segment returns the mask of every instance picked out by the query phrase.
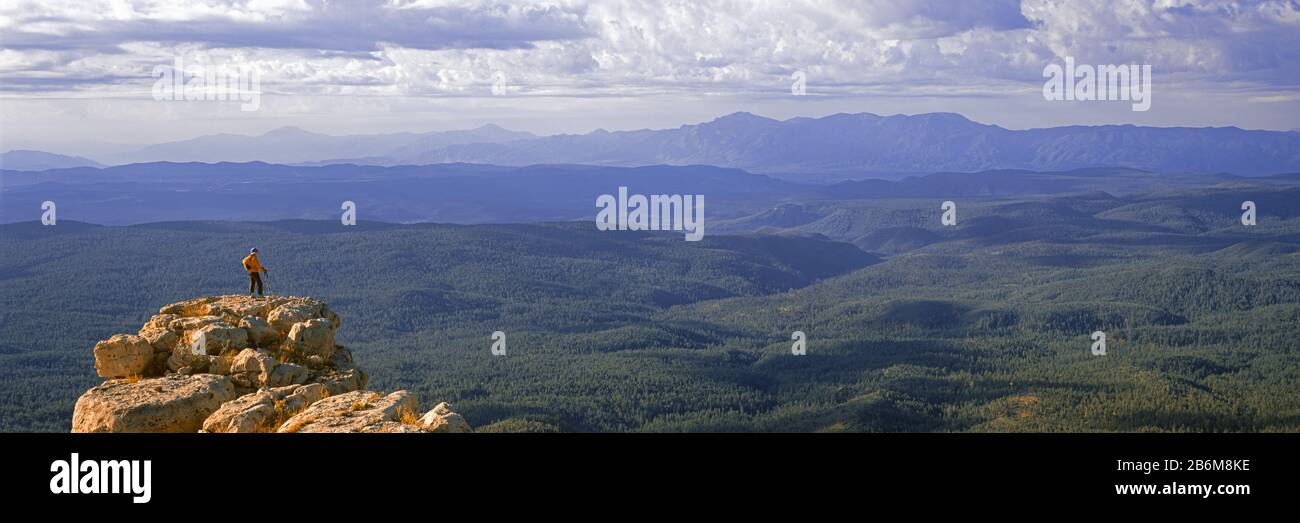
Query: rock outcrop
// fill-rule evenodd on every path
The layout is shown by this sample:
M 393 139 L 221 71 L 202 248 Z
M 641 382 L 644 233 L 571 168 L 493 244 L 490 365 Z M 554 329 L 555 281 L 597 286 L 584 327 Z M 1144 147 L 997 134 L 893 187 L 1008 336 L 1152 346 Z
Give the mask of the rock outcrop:
M 415 422 L 416 399 L 404 390 L 385 395 L 370 391 L 355 391 L 319 400 L 282 424 L 276 432 L 423 432 L 422 427 Z
M 111 380 L 91 389 L 79 398 L 74 409 L 73 432 L 195 432 L 202 427 L 206 418 L 228 401 L 235 400 L 237 396 L 234 384 L 228 377 L 211 374 L 189 376 L 175 374 L 153 379 L 135 381 L 125 380 Z
M 245 395 L 223 404 L 203 422 L 203 429 L 207 432 L 275 432 L 284 421 L 316 402 L 327 397 L 328 393 L 320 383 L 315 383 L 308 385 L 296 385 L 271 389 L 261 389 L 256 393 Z
M 155 351 L 149 340 L 141 336 L 120 334 L 98 343 L 94 346 L 95 365 L 98 375 L 102 377 L 122 377 L 142 375 L 147 372 L 154 360 L 153 356 Z
M 323 302 L 306 297 L 261 297 L 231 295 L 199 298 L 164 306 L 134 334 L 119 334 L 96 344 L 93 350 L 97 375 L 110 379 L 84 393 L 75 406 L 71 431 L 75 432 L 471 432 L 468 423 L 444 402 L 421 416 L 414 396 L 404 390 L 386 394 L 364 390 L 369 376 L 353 364 L 351 352 L 334 341 L 342 319 Z
M 444 402 L 438 405 L 419 419 L 419 424 L 430 432 L 460 433 L 471 432 L 471 427 L 467 421 L 459 414 L 452 412 L 448 403 Z

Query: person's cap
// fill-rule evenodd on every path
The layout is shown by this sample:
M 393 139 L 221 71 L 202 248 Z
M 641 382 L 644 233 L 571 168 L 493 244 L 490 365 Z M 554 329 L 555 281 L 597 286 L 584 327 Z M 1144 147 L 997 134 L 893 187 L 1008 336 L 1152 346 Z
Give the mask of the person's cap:
M 250 254 L 253 253 L 257 253 L 258 251 L 258 249 L 254 247 L 250 250 Z

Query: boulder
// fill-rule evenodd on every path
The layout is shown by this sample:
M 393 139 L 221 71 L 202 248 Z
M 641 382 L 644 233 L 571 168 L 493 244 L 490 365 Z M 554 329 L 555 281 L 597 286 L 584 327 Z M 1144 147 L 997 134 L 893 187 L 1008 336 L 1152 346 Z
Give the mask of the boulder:
M 419 423 L 427 432 L 442 433 L 467 433 L 473 431 L 467 421 L 460 415 L 451 411 L 449 403 L 443 402 L 438 405 L 419 419 Z
M 278 388 L 273 390 L 285 394 L 285 411 L 292 415 L 300 412 L 303 408 L 329 396 L 328 392 L 321 384 L 313 383 L 314 384 L 298 385 Z
M 368 381 L 368 376 L 363 370 L 356 368 L 347 368 L 349 369 L 336 370 L 325 372 L 310 381 L 323 385 L 330 395 L 338 395 L 364 389 Z
M 166 361 L 166 368 L 173 372 L 180 372 L 180 368 L 186 368 L 203 370 L 208 367 L 210 357 L 201 348 L 199 352 L 194 352 L 194 347 L 187 343 L 178 343 L 173 349 Z
M 317 401 L 325 398 L 327 394 L 324 388 L 318 384 L 296 385 L 268 389 L 264 388 L 254 393 L 245 395 L 224 404 L 204 421 L 203 430 L 210 433 L 255 433 L 274 432 L 278 425 Z
M 248 334 L 248 340 L 251 346 L 262 348 L 278 348 L 284 337 L 270 325 L 268 321 L 260 317 L 252 316 L 243 317 L 239 322 L 239 327 L 243 328 Z
M 168 360 L 181 339 L 175 332 L 161 328 L 153 329 L 142 329 L 139 335 L 153 346 L 154 353 L 153 358 L 144 376 L 152 377 L 164 375 L 168 369 Z
M 311 301 L 295 301 L 277 306 L 268 314 L 267 319 L 271 326 L 283 335 L 288 335 L 290 330 L 295 324 L 315 318 L 319 318 L 322 304 L 313 300 Z
M 317 318 L 293 324 L 285 341 L 285 349 L 305 358 L 312 356 L 319 356 L 324 360 L 328 360 L 333 356 L 334 348 L 334 326 L 329 320 Z
M 234 386 L 229 378 L 210 374 L 200 374 L 191 376 L 168 375 L 164 377 L 145 379 L 133 382 L 129 380 L 111 380 L 91 389 L 81 396 L 76 403 L 73 415 L 72 432 L 197 432 L 206 418 L 236 396 Z
M 230 374 L 233 361 L 233 357 L 219 356 L 207 356 L 208 363 L 207 368 L 208 373 L 226 375 Z
M 414 421 L 414 412 L 417 406 L 414 396 L 405 391 L 398 391 L 385 396 L 373 391 L 356 391 L 319 400 L 280 425 L 276 432 L 421 432 L 423 427 L 403 420 Z
M 159 329 L 169 329 L 171 322 L 180 318 L 181 317 L 174 314 L 159 314 L 154 316 L 142 326 L 141 333 L 146 330 Z
M 187 343 L 192 346 L 201 334 L 205 344 L 205 353 L 209 355 L 217 355 L 226 350 L 240 350 L 249 346 L 248 332 L 242 328 L 236 327 L 224 322 L 207 324 L 188 333 Z
M 170 353 L 175 347 L 180 338 L 176 333 L 165 328 L 151 328 L 149 329 L 142 329 L 139 334 L 143 338 L 153 347 L 155 352 Z
M 269 387 L 281 387 L 291 385 L 301 384 L 307 381 L 309 377 L 309 372 L 307 368 L 293 363 L 283 363 L 276 366 L 270 373 L 263 385 Z
M 263 386 L 267 384 L 272 373 L 279 364 L 267 351 L 256 349 L 244 349 L 235 356 L 232 362 L 230 371 L 237 383 L 243 386 Z
M 96 343 L 93 350 L 96 370 L 100 377 L 115 377 L 140 376 L 144 375 L 154 361 L 154 347 L 144 338 L 136 335 L 121 334 L 113 336 L 109 339 Z
M 243 433 L 268 432 L 275 426 L 277 398 L 270 390 L 262 389 L 255 393 L 245 395 L 224 404 L 203 421 L 203 430 L 210 433 Z

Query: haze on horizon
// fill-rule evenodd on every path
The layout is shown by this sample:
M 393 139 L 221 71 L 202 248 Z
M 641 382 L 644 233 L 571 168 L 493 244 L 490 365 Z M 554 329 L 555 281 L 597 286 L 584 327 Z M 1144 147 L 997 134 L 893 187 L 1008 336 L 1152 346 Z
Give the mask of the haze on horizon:
M 1069 2 L 1001 0 L 980 3 L 931 1 L 663 2 L 560 0 L 505 3 L 487 0 L 328 3 L 316 0 L 201 2 L 6 2 L 0 6 L 0 149 L 34 148 L 67 154 L 87 154 L 95 142 L 148 144 L 222 133 L 257 135 L 286 125 L 336 135 L 467 129 L 490 123 L 539 134 L 678 127 L 742 110 L 777 119 L 863 112 L 880 114 L 954 112 L 980 122 L 1016 129 L 1065 125 L 1123 124 L 1289 130 L 1300 126 L 1300 4 L 1289 1 L 1180 0 Z M 1136 113 L 1125 103 L 1048 102 L 1042 99 L 1043 67 L 1070 56 L 1079 64 L 1151 64 L 1155 77 L 1152 109 Z M 262 99 L 258 111 L 245 112 L 234 102 L 167 102 L 152 99 L 153 69 L 176 60 L 250 64 L 260 72 Z M 806 96 L 791 95 L 792 74 L 806 77 Z

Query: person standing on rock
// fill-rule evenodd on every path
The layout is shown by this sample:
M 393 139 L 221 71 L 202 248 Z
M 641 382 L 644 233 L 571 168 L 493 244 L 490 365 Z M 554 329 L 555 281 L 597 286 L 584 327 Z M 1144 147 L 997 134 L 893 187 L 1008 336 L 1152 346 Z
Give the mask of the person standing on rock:
M 248 256 L 243 259 L 243 267 L 248 271 L 250 283 L 249 292 L 251 296 L 255 287 L 259 296 L 263 296 L 263 283 L 259 273 L 268 273 L 267 269 L 261 265 L 258 256 L 259 252 L 257 248 L 252 248 Z

